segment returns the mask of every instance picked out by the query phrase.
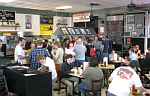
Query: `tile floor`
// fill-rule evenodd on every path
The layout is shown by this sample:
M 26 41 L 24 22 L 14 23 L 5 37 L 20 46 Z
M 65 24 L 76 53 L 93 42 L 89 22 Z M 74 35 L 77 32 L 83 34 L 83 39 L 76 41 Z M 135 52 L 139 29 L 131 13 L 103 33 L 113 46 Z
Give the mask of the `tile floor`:
M 65 91 L 66 90 L 61 90 L 61 92 L 55 91 L 54 90 L 54 95 L 52 96 L 66 96 Z M 106 88 L 103 88 L 101 92 L 101 96 L 106 96 Z M 76 94 L 75 96 L 77 96 Z

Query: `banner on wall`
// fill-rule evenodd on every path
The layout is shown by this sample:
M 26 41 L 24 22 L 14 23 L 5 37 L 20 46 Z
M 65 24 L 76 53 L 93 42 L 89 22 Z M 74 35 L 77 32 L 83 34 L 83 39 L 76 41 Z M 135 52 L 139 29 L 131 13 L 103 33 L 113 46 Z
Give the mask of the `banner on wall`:
M 25 28 L 28 29 L 32 29 L 32 16 L 30 15 L 25 15 Z
M 52 35 L 53 33 L 53 18 L 52 18 L 45 16 L 41 16 L 40 19 L 40 35 Z

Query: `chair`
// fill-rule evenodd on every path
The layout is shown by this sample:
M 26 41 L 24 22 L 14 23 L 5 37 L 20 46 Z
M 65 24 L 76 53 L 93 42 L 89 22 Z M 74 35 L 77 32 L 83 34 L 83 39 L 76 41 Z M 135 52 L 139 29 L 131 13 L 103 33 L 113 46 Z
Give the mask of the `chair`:
M 3 71 L 4 70 L 0 69 L 0 96 L 17 96 L 17 95 L 8 91 L 8 89 L 6 79 L 4 73 L 3 75 Z
M 62 89 L 65 89 L 66 96 L 68 96 L 67 91 L 67 85 L 62 81 L 58 81 L 60 82 L 59 85 L 60 90 L 59 91 Z
M 88 95 L 92 96 L 96 96 L 97 93 L 99 93 L 99 96 L 101 96 L 101 93 L 102 83 L 101 83 L 103 79 L 99 79 L 101 80 L 92 80 L 92 86 L 90 90 L 87 90 L 86 94 L 85 92 L 85 96 L 88 94 Z

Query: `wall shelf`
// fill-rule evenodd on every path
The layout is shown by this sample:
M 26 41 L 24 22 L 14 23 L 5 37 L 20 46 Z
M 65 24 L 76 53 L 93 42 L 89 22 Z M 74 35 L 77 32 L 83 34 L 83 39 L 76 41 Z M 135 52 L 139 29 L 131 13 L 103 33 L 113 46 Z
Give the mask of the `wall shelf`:
M 19 25 L 0 25 L 0 27 L 22 27 Z

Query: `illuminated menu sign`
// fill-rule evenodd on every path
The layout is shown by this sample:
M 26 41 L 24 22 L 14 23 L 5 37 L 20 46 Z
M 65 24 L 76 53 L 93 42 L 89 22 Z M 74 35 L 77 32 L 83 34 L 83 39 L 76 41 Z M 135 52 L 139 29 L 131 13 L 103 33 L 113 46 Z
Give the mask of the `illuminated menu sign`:
M 7 10 L 3 10 L 1 11 L 0 12 L 0 21 L 6 22 L 11 21 L 15 21 L 15 12 L 5 11 Z

